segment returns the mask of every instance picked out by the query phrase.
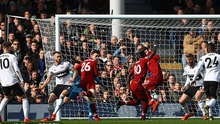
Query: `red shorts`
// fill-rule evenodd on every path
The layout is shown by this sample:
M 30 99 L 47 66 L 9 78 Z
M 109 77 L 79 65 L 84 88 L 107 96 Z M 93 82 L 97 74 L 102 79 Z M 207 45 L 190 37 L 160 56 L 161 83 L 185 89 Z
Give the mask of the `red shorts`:
M 92 81 L 89 82 L 85 81 L 81 81 L 80 84 L 81 88 L 85 91 L 88 91 L 90 89 L 95 89 L 95 82 L 90 82 Z
M 161 76 L 156 75 L 152 75 L 148 80 L 148 83 L 143 84 L 143 87 L 148 90 L 153 90 L 163 83 L 163 77 Z
M 143 99 L 147 99 L 146 92 L 143 86 L 141 86 L 143 85 L 137 82 L 133 81 L 132 81 L 130 85 L 130 90 L 132 91 L 132 95 L 134 99 L 143 100 Z

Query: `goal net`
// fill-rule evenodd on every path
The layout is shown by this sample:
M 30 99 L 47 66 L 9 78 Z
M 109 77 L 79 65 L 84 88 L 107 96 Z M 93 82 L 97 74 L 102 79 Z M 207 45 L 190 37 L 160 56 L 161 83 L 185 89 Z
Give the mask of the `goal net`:
M 45 54 L 47 69 L 52 65 L 52 53 L 54 50 L 58 50 L 62 52 L 62 56 L 64 60 L 69 61 L 88 59 L 90 51 L 94 49 L 99 50 L 101 54 L 105 57 L 99 60 L 98 65 L 100 77 L 108 91 L 106 92 L 98 85 L 96 85 L 96 90 L 97 92 L 95 97 L 97 110 L 100 117 L 104 117 L 108 118 L 113 117 L 121 117 L 125 118 L 132 117 L 139 117 L 141 113 L 141 106 L 132 107 L 130 106 L 123 106 L 116 112 L 114 108 L 115 104 L 118 100 L 127 100 L 132 99 L 131 94 L 127 95 L 125 92 L 126 76 L 127 76 L 132 63 L 137 60 L 137 53 L 140 44 L 152 47 L 152 43 L 155 41 L 158 47 L 157 53 L 160 57 L 160 64 L 163 70 L 166 74 L 164 84 L 152 92 L 152 97 L 160 102 L 160 104 L 156 112 L 152 113 L 150 105 L 147 115 L 149 117 L 181 117 L 185 114 L 178 102 L 181 95 L 180 87 L 184 85 L 186 78 L 183 73 L 183 66 L 186 62 L 183 56 L 183 42 L 184 38 L 190 31 L 194 31 L 193 39 L 199 36 L 202 36 L 204 41 L 214 42 L 218 47 L 218 36 L 220 24 L 219 17 L 203 15 L 199 16 L 175 15 L 168 15 L 160 16 L 150 15 L 146 16 L 128 15 L 113 16 L 105 15 L 56 15 L 56 20 L 47 19 L 43 20 L 36 20 L 39 25 Z M 78 97 L 61 109 L 61 118 L 79 118 L 88 116 L 88 112 L 87 105 L 85 100 Z M 201 117 L 202 113 L 198 107 L 197 103 L 194 98 L 188 103 L 190 109 L 197 117 Z M 113 71 L 106 71 L 107 66 L 110 66 L 116 63 L 115 56 L 119 56 L 121 67 L 117 68 Z M 219 115 L 219 99 L 213 110 L 213 115 L 215 116 Z M 168 79 L 169 74 L 175 76 L 175 80 L 171 83 L 166 82 L 173 79 Z M 197 53 L 200 49 L 200 44 L 192 46 L 197 48 L 194 54 L 196 58 Z M 55 84 L 50 84 L 49 89 L 52 90 Z M 205 24 L 202 23 L 202 19 L 206 19 Z M 123 48 L 117 52 L 116 52 L 119 47 Z M 205 103 L 205 94 L 203 99 Z M 126 50 L 122 51 L 124 47 Z M 111 58 L 113 61 L 109 62 Z

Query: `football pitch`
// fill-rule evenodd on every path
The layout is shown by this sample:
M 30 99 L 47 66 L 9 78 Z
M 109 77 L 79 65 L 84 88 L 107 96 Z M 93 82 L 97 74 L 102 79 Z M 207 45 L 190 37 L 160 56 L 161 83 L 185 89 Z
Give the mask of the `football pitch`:
M 157 119 L 153 118 L 155 119 L 148 119 L 144 121 L 142 121 L 138 119 L 102 119 L 101 121 L 97 122 L 94 121 L 92 122 L 85 119 L 77 120 L 79 119 L 73 120 L 64 120 L 60 121 L 46 122 L 40 122 L 36 120 L 35 120 L 32 122 L 27 123 L 21 122 L 6 122 L 0 123 L 1 124 L 89 124 L 93 123 L 102 124 L 210 124 L 220 124 L 220 118 L 216 118 L 212 121 L 206 120 L 202 120 L 202 118 L 191 118 L 185 121 L 181 121 L 180 118 L 165 119 L 161 119 L 155 118 Z

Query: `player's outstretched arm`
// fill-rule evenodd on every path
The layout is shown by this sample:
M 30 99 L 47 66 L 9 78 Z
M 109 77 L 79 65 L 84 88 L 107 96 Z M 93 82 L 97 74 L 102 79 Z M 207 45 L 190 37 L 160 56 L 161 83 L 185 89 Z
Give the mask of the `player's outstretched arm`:
M 149 60 L 150 59 L 156 54 L 157 46 L 155 41 L 153 44 L 153 48 L 152 52 L 149 56 Z
M 49 83 L 53 76 L 52 75 L 48 75 L 48 76 L 45 81 L 44 81 L 42 86 L 41 89 L 45 88 L 45 86 Z
M 17 61 L 13 62 L 13 67 L 17 76 L 22 84 L 23 81 L 24 82 L 22 75 L 18 66 L 17 62 L 15 62 Z
M 72 78 L 70 80 L 71 83 L 75 80 L 78 74 L 78 71 L 73 67 L 74 68 L 70 68 L 72 69 L 70 70 L 74 72 Z

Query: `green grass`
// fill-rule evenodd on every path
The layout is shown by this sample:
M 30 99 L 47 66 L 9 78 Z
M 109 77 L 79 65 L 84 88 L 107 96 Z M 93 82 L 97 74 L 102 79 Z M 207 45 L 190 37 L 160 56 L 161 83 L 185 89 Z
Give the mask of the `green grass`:
M 216 119 L 212 121 L 206 120 L 206 121 L 201 118 L 191 118 L 185 121 L 181 121 L 179 118 L 167 119 L 158 119 L 152 118 L 154 119 L 150 119 L 143 121 L 142 121 L 138 119 L 102 119 L 101 121 L 97 122 L 91 122 L 87 120 L 83 119 L 81 120 L 75 119 L 77 120 L 63 120 L 59 122 L 53 121 L 55 122 L 46 122 L 48 123 L 36 121 L 26 124 L 91 124 L 93 123 L 100 124 L 220 124 L 220 119 L 218 118 L 214 118 Z M 4 123 L 1 124 L 24 124 L 26 123 L 20 122 L 6 122 Z

